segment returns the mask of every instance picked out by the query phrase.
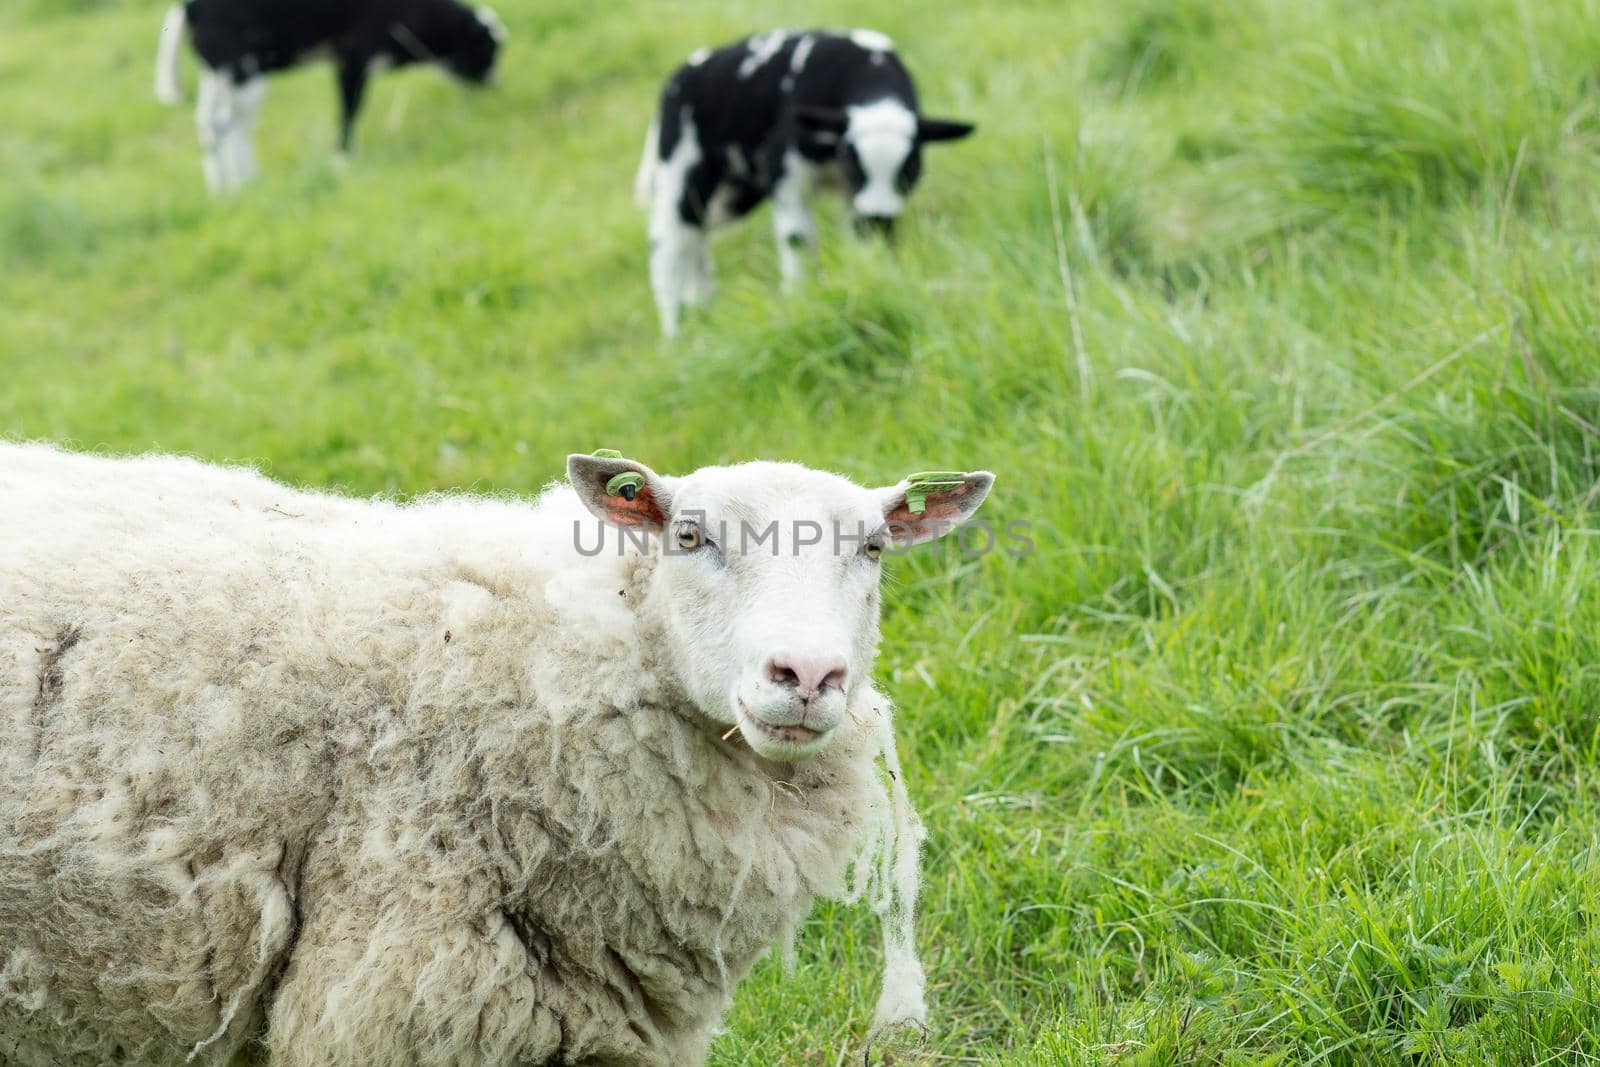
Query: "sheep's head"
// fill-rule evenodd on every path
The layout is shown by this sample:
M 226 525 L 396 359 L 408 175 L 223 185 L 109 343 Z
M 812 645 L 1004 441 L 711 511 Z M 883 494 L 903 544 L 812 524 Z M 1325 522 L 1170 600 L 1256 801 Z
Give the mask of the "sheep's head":
M 648 534 L 661 558 L 653 571 L 651 597 L 663 606 L 671 662 L 686 693 L 704 715 L 718 724 L 735 725 L 755 751 L 774 760 L 799 761 L 823 749 L 858 688 L 867 682 L 879 638 L 881 559 L 886 554 L 947 533 L 972 516 L 994 481 L 988 472 L 970 473 L 931 487 L 905 483 L 881 489 L 865 489 L 844 478 L 791 464 L 755 463 L 702 469 L 681 477 L 665 477 L 625 457 L 577 454 L 568 458 L 569 480 L 586 506 L 604 522 Z
M 449 7 L 451 25 L 437 27 L 436 32 L 440 35 L 437 47 L 431 50 L 452 74 L 470 84 L 479 85 L 491 84 L 494 79 L 497 59 L 506 40 L 506 29 L 497 14 L 486 5 L 472 10 L 462 7 Z

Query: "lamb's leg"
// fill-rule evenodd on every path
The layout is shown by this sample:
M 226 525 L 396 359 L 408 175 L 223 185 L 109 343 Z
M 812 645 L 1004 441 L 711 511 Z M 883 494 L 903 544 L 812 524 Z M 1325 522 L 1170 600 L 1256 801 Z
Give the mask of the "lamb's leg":
M 814 166 L 792 151 L 785 156 L 783 173 L 773 189 L 773 221 L 783 288 L 791 291 L 803 277 L 803 254 L 814 244 L 816 228 L 808 203 L 814 177 Z
M 694 287 L 696 275 L 700 271 L 706 234 L 697 227 L 677 220 L 662 225 L 652 234 L 650 256 L 651 280 L 663 333 L 668 337 L 677 336 L 680 311 Z
M 339 153 L 347 157 L 353 146 L 354 125 L 363 100 L 368 74 L 368 61 L 366 57 L 345 55 L 339 60 L 338 77 L 341 105 Z
M 678 180 L 679 193 L 674 196 L 661 188 L 657 189 L 650 224 L 650 275 L 663 333 L 669 337 L 676 336 L 680 309 L 693 287 L 698 275 L 709 268 L 708 236 L 701 226 L 685 221 L 679 209 L 682 183 Z M 662 186 L 671 186 L 674 182 L 664 181 Z
M 259 75 L 233 88 L 233 117 L 224 151 L 229 158 L 234 184 L 240 184 L 252 180 L 258 173 L 254 144 L 255 128 L 265 91 L 266 80 Z
M 196 128 L 202 152 L 202 168 L 208 188 L 213 192 L 224 192 L 229 188 L 230 176 L 228 163 L 226 158 L 232 120 L 232 80 L 227 73 L 207 69 L 201 72 L 195 114 Z
M 701 306 L 709 302 L 716 290 L 713 261 L 710 246 L 709 236 L 702 231 L 698 240 L 692 250 L 693 257 L 685 280 L 684 299 L 685 303 L 692 306 Z

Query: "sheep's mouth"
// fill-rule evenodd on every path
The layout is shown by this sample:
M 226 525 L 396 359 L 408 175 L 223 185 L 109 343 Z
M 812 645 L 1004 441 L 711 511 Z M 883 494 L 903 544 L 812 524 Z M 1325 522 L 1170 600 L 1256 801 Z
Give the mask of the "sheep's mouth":
M 733 729 L 744 728 L 747 740 L 753 745 L 760 741 L 762 747 L 773 746 L 769 756 L 776 758 L 802 758 L 817 748 L 831 732 L 831 727 L 820 728 L 798 724 L 781 724 L 773 723 L 752 712 L 743 699 L 735 697 L 740 719 Z
M 792 744 L 809 744 L 824 736 L 823 732 L 799 724 L 787 725 L 773 725 L 753 715 L 748 718 L 764 737 L 774 742 Z

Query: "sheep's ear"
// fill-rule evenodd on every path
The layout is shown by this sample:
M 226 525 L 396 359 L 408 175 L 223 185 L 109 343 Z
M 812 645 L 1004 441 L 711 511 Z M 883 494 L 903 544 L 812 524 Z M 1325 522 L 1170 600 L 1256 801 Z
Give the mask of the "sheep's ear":
M 641 463 L 610 453 L 568 455 L 567 467 L 569 481 L 583 503 L 598 518 L 621 526 L 655 528 L 664 526 L 671 509 L 671 479 L 662 477 Z
M 821 146 L 835 146 L 848 127 L 848 116 L 842 110 L 804 105 L 794 108 L 795 119 L 801 136 L 810 143 Z
M 918 128 L 918 140 L 923 143 L 948 142 L 962 139 L 975 132 L 975 124 L 956 120 L 920 118 Z
M 879 491 L 883 504 L 884 516 L 891 539 L 898 546 L 907 546 L 940 537 L 967 521 L 987 497 L 995 476 L 987 471 L 971 472 L 924 472 L 912 475 L 897 485 Z

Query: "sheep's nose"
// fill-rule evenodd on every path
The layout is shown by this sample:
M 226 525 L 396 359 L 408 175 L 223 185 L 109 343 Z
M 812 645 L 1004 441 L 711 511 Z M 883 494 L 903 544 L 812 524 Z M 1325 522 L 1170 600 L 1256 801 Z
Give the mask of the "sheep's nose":
M 856 217 L 855 224 L 858 234 L 865 236 L 879 236 L 891 242 L 895 235 L 895 220 L 894 216 L 874 215 L 861 215 Z
M 780 652 L 768 661 L 766 673 L 769 679 L 778 685 L 793 689 L 800 699 L 807 703 L 829 687 L 842 688 L 847 672 L 845 661 L 838 656 L 812 656 Z

